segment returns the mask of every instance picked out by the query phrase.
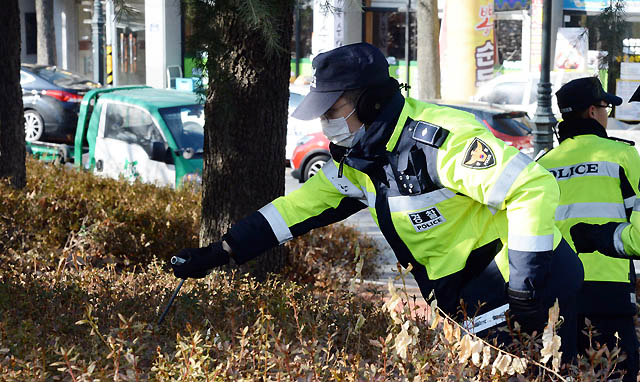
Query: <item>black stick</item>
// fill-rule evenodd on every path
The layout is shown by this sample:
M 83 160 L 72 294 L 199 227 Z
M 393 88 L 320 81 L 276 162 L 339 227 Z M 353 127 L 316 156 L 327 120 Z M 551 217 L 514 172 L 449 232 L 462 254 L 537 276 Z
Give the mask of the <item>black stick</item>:
M 157 325 L 160 325 L 164 319 L 164 318 L 169 310 L 175 298 L 179 292 L 182 286 L 186 279 L 182 279 L 179 284 L 176 288 L 167 305 L 167 306 L 157 322 Z

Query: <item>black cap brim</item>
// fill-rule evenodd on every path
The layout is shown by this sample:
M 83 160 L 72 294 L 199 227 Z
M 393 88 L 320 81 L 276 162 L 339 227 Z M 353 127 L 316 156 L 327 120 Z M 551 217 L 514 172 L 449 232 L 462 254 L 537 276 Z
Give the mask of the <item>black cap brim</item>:
M 292 114 L 292 117 L 302 120 L 311 120 L 321 117 L 340 97 L 345 92 L 341 90 L 342 91 L 324 92 L 312 91 L 308 93 Z
M 639 86 L 631 97 L 628 102 L 636 102 L 640 101 L 640 86 Z
M 604 99 L 604 101 L 612 105 L 617 106 L 621 105 L 622 103 L 622 98 L 619 97 L 612 94 L 608 93 L 605 92 Z

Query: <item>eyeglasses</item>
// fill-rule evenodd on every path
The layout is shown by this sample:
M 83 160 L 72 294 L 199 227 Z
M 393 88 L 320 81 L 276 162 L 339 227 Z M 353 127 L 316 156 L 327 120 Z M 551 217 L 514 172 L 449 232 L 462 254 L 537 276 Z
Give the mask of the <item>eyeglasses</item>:
M 613 109 L 613 105 L 609 104 L 605 105 L 597 104 L 594 105 L 594 107 L 601 108 L 605 108 L 607 112 L 607 115 L 610 115 Z

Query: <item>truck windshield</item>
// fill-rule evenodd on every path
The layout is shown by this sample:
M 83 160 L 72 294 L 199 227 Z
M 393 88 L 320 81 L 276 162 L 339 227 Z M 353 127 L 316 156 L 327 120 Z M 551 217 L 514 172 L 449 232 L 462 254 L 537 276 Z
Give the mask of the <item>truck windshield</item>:
M 204 137 L 204 113 L 202 105 L 189 105 L 158 109 L 173 137 L 176 143 L 180 149 L 191 148 L 197 153 L 203 153 Z

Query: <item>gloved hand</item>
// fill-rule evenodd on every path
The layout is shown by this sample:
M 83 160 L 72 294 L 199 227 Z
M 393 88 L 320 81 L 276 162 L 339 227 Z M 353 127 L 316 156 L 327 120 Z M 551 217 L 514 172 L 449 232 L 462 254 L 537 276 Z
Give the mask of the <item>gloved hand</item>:
M 532 292 L 524 292 L 508 289 L 507 291 L 510 309 L 509 307 L 510 314 L 515 321 L 519 323 L 524 332 L 531 333 L 535 330 L 539 333 L 543 330 L 547 320 L 547 312 L 543 307 L 540 298 L 534 298 Z
M 607 256 L 614 257 L 621 257 L 615 249 L 614 242 L 614 233 L 620 222 L 610 222 L 603 225 L 583 223 L 577 223 L 570 228 L 570 234 L 578 253 L 591 253 L 597 251 Z
M 175 264 L 171 264 L 175 277 L 183 279 L 190 278 L 204 278 L 212 268 L 224 265 L 229 263 L 230 259 L 229 253 L 223 249 L 222 242 L 215 242 L 206 247 L 196 248 L 189 248 L 183 249 L 173 256 L 179 258 Z

